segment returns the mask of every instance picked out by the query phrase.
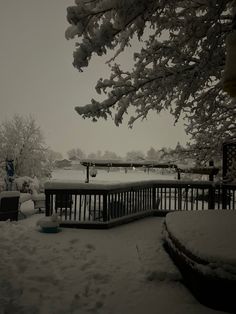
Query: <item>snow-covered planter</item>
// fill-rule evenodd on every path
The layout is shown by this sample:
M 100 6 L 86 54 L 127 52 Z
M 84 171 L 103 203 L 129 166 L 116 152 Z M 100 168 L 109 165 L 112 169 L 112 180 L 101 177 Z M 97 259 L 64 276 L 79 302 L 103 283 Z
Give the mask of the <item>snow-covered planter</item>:
M 56 214 L 53 215 L 48 217 L 43 217 L 42 219 L 38 220 L 37 225 L 38 226 L 40 227 L 42 232 L 49 233 L 55 233 L 59 232 L 60 220 L 59 216 Z
M 207 210 L 205 211 L 179 212 L 167 214 L 163 227 L 163 236 L 164 246 L 171 257 L 182 273 L 184 281 L 188 287 L 200 302 L 215 309 L 236 313 L 235 293 L 236 289 L 236 252 L 235 248 L 236 228 L 236 211 L 232 210 Z

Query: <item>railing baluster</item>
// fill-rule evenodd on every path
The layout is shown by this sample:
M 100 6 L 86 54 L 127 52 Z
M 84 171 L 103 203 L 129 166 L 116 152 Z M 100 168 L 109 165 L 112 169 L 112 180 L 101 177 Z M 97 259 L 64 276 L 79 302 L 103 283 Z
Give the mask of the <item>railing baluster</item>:
M 81 214 L 82 200 L 82 196 L 80 193 L 79 198 L 79 222 L 81 219 Z
M 202 208 L 200 209 L 204 210 L 205 196 L 205 191 L 206 190 L 202 189 Z
M 191 197 L 190 195 L 191 199 L 191 212 L 193 210 L 194 204 L 194 196 L 193 189 L 191 186 Z
M 199 194 L 198 191 L 199 193 L 199 189 L 197 187 L 196 192 L 196 210 L 198 210 Z
M 107 204 L 108 206 L 107 201 L 108 195 L 109 194 L 105 193 L 103 195 L 103 222 L 106 222 L 107 221 L 109 216 L 108 215 L 108 209 Z
M 74 220 L 76 220 L 77 210 L 77 194 L 75 194 L 74 197 Z
M 85 193 L 84 198 L 84 211 L 83 215 L 84 221 L 86 220 L 86 216 L 87 202 L 87 196 Z
M 97 196 L 98 195 L 94 194 L 93 199 L 93 219 L 94 221 L 97 220 L 96 214 L 97 212 L 96 204 L 97 205 L 96 203 L 97 201 Z
M 99 207 L 98 212 L 99 214 L 98 213 L 99 219 L 100 222 L 101 218 L 101 196 L 99 193 Z
M 88 220 L 92 219 L 91 218 L 91 194 L 89 194 L 88 207 Z
M 232 208 L 234 211 L 235 209 L 235 191 L 232 191 L 232 205 L 233 203 Z
M 172 209 L 171 208 L 171 187 L 169 187 L 168 192 L 168 210 Z
M 174 210 L 177 210 L 177 189 L 175 186 L 174 191 Z
M 181 187 L 179 188 L 178 189 L 178 210 L 182 210 L 182 191 Z

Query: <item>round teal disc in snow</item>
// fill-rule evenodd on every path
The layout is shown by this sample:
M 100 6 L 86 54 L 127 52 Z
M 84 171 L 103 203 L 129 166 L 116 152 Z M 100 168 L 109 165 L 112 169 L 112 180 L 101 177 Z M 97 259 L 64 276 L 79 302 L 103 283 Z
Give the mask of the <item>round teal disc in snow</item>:
M 57 227 L 41 227 L 41 232 L 46 233 L 57 233 L 61 230 Z

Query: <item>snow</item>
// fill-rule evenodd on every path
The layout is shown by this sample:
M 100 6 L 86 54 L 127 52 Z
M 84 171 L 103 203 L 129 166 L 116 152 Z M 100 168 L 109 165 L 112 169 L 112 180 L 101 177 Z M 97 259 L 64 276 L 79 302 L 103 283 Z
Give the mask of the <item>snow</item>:
M 20 200 L 19 198 L 20 203 L 23 203 L 32 199 L 32 195 L 29 193 L 20 193 Z
M 19 215 L 18 219 L 22 219 L 28 217 L 29 217 L 37 213 L 38 209 L 36 209 L 32 200 L 33 199 L 28 199 L 30 200 L 25 201 L 22 203 L 20 203 L 20 208 Z
M 34 214 L 25 219 L 14 222 L 0 222 L 0 249 L 1 253 L 0 264 L 0 313 L 13 313 L 22 314 L 35 313 L 44 314 L 77 313 L 81 314 L 92 313 L 112 314 L 129 313 L 141 314 L 188 313 L 202 314 L 207 313 L 221 313 L 210 309 L 198 303 L 181 282 L 181 276 L 162 246 L 161 234 L 163 219 L 158 217 L 148 218 L 108 230 L 94 230 L 61 228 L 59 233 L 52 234 L 42 233 L 36 223 L 45 216 L 41 214 Z M 20 206 L 23 212 L 33 206 L 33 201 L 28 201 Z
M 74 181 L 72 180 L 68 181 L 68 180 L 64 181 L 58 180 L 53 180 L 45 183 L 45 189 L 66 189 L 70 190 L 75 189 L 99 189 L 97 190 L 109 189 L 126 188 L 135 186 L 141 186 L 143 182 L 136 182 L 116 183 L 112 183 L 108 181 L 101 181 L 97 183 L 87 183 L 79 182 L 75 180 Z M 148 181 L 148 184 L 151 184 L 157 181 Z M 144 185 L 147 185 L 147 183 L 144 182 Z
M 60 219 L 58 215 L 57 214 L 53 214 L 53 215 L 48 217 L 44 217 L 38 220 L 36 224 L 36 225 L 41 227 L 42 229 L 45 228 L 59 228 L 60 224 Z
M 52 179 L 44 184 L 45 189 L 87 189 L 89 188 L 102 190 L 103 189 L 125 187 L 135 186 L 135 184 L 139 185 L 143 182 L 155 182 L 158 180 L 164 181 L 169 181 L 175 177 L 173 173 L 162 175 L 155 171 L 150 171 L 148 174 L 142 171 L 132 170 L 130 168 L 126 174 L 123 168 L 121 171 L 109 171 L 99 169 L 96 177 L 94 178 L 90 176 L 89 183 L 85 183 L 86 175 L 86 171 L 76 170 L 70 170 L 56 169 L 52 174 Z
M 154 170 L 149 172 L 145 172 L 141 170 L 131 170 L 131 168 L 128 169 L 127 173 L 125 173 L 125 169 L 121 169 L 120 171 L 113 171 L 112 168 L 105 170 L 99 169 L 96 178 L 90 177 L 89 179 L 90 183 L 98 183 L 109 182 L 109 184 L 114 183 L 134 182 L 148 180 L 154 180 L 158 179 L 163 180 L 167 180 L 174 179 L 176 173 L 172 173 L 163 175 L 154 169 Z M 58 169 L 53 171 L 52 176 L 52 180 L 73 181 L 79 181 L 84 183 L 86 178 L 86 171 L 80 170 L 75 170 L 71 169 L 71 170 Z
M 195 263 L 194 267 L 196 267 L 205 274 L 214 275 L 223 278 L 227 278 L 236 280 L 236 252 L 235 248 L 236 230 L 236 211 L 230 210 L 210 210 L 208 211 L 171 213 L 166 216 L 166 224 L 168 232 L 184 249 L 184 251 L 189 252 L 203 262 L 199 263 L 201 264 Z M 164 234 L 164 238 L 168 240 L 168 236 Z
M 7 198 L 11 197 L 9 198 L 14 197 L 12 198 L 16 197 L 20 197 L 20 192 L 16 191 L 4 191 L 0 192 L 0 201 L 2 197 L 3 198 Z

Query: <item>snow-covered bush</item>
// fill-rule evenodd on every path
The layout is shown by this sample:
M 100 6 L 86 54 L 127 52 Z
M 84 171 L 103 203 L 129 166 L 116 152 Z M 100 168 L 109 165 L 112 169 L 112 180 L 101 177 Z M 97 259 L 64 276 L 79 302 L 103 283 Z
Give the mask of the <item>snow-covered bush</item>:
M 41 186 L 39 181 L 36 177 L 32 178 L 25 176 L 23 177 L 19 177 L 15 179 L 15 185 L 17 190 L 23 193 L 37 194 L 40 192 Z

